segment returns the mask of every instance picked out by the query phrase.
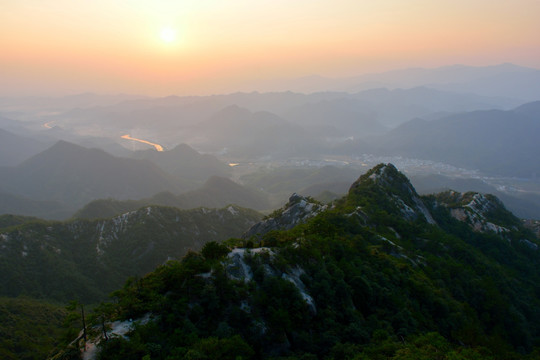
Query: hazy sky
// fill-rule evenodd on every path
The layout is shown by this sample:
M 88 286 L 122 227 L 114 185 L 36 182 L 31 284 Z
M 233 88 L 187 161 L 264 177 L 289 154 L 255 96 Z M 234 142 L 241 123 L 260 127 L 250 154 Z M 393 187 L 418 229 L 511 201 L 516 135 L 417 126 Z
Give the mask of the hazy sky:
M 459 63 L 469 65 L 492 65 L 505 62 L 540 68 L 540 0 L 241 0 L 146 1 L 138 0 L 0 0 L 0 95 L 41 94 L 70 94 L 88 91 L 107 93 L 130 93 L 154 95 L 185 94 L 201 94 L 256 90 L 257 85 L 269 80 L 301 77 L 316 74 L 332 78 L 409 67 L 435 67 Z

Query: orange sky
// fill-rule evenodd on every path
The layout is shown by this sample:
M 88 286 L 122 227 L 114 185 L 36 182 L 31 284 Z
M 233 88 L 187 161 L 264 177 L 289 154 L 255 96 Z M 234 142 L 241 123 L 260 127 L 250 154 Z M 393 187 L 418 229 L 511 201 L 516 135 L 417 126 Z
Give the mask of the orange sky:
M 536 0 L 381 0 L 375 1 L 353 0 L 200 0 L 196 1 L 78 0 L 0 0 L 0 95 L 55 95 L 85 92 L 116 93 L 120 92 L 152 95 L 187 94 L 202 94 L 257 90 L 260 83 L 277 78 L 294 78 L 316 74 L 331 77 L 351 76 L 369 72 L 411 67 L 435 67 L 458 63 L 470 65 L 492 65 L 505 62 L 540 68 L 540 1 Z M 168 44 L 159 35 L 166 26 L 176 31 L 177 38 Z

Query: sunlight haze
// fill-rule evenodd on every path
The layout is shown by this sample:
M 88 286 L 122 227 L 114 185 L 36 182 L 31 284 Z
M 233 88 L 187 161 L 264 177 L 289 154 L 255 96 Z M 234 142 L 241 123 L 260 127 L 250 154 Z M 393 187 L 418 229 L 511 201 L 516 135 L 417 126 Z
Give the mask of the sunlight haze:
M 329 77 L 343 77 L 410 67 L 435 67 L 453 64 L 461 64 L 482 66 L 510 62 L 523 66 L 536 67 L 540 64 L 539 23 L 540 2 L 535 0 L 501 1 L 436 1 L 419 0 L 405 1 L 387 0 L 375 2 L 345 0 L 333 1 L 315 1 L 299 0 L 292 3 L 280 0 L 250 2 L 241 0 L 184 2 L 162 1 L 75 1 L 59 0 L 54 2 L 5 0 L 1 2 L 0 23 L 0 45 L 3 53 L 0 59 L 0 95 L 63 95 L 87 91 L 111 93 L 120 92 L 150 95 L 227 93 L 236 91 L 273 90 L 276 80 L 282 81 L 279 88 L 285 91 L 288 80 L 314 75 Z

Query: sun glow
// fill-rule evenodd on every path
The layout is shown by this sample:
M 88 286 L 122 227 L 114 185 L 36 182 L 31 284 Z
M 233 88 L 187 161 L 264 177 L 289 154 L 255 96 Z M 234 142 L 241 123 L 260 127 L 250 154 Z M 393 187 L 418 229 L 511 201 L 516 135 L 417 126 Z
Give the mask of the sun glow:
M 177 32 L 175 29 L 168 27 L 161 29 L 160 36 L 161 40 L 167 43 L 171 43 L 175 41 L 177 36 Z

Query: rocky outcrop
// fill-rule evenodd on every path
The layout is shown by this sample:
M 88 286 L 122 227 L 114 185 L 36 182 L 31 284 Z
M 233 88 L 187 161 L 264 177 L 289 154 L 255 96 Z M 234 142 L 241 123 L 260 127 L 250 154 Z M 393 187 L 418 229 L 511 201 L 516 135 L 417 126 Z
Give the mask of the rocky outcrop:
M 448 191 L 437 196 L 437 204 L 448 208 L 452 217 L 460 221 L 465 222 L 476 232 L 494 232 L 502 235 L 509 232 L 510 228 L 492 219 L 494 213 L 500 211 L 508 212 L 507 211 L 501 201 L 494 196 L 471 192 L 463 193 L 452 191 Z
M 385 202 L 390 201 L 392 209 L 387 209 L 403 216 L 406 220 L 413 221 L 420 218 L 424 218 L 429 224 L 436 224 L 431 214 L 407 177 L 397 170 L 393 164 L 379 164 L 357 180 L 350 188 L 349 194 L 357 192 L 359 196 L 365 198 L 371 196 L 370 201 L 375 202 L 381 200 Z M 372 194 L 377 194 L 378 198 L 373 198 Z
M 253 237 L 258 238 L 271 231 L 276 230 L 288 230 L 301 223 L 305 222 L 328 208 L 328 206 L 317 202 L 310 198 L 301 196 L 295 193 L 294 192 L 289 199 L 288 203 L 282 208 L 276 211 L 268 217 L 264 219 L 260 222 L 252 226 L 242 237 L 245 239 L 249 239 Z
M 303 299 L 314 314 L 316 313 L 316 306 L 313 298 L 308 292 L 306 287 L 300 277 L 305 273 L 301 267 L 297 266 L 286 271 L 281 271 L 272 263 L 275 256 L 275 250 L 265 247 L 251 249 L 241 248 L 235 248 L 227 255 L 227 259 L 225 263 L 227 276 L 232 279 L 247 282 L 253 281 L 253 270 L 250 264 L 246 260 L 246 256 L 268 255 L 264 259 L 260 259 L 266 276 L 270 276 L 279 277 L 290 282 L 295 285 Z
M 523 220 L 523 225 L 528 229 L 534 232 L 537 238 L 540 239 L 540 220 L 536 220 L 526 219 L 528 220 Z

